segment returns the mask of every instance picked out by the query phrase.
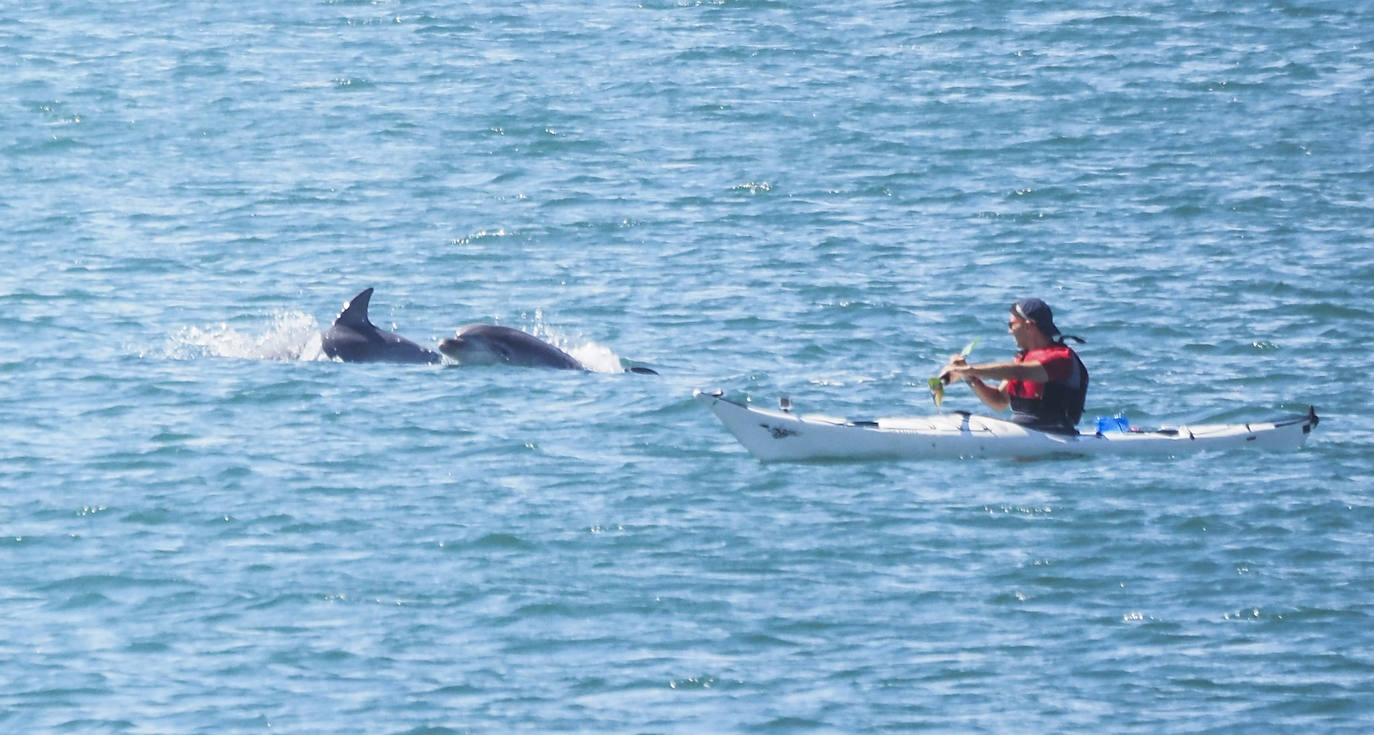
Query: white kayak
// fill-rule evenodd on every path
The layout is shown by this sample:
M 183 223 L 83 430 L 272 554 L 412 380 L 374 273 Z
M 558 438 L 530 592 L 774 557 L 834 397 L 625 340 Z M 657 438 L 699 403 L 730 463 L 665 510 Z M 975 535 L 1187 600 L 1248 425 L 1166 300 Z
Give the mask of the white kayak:
M 1313 407 L 1305 414 L 1257 422 L 1166 427 L 1147 431 L 1136 430 L 1070 435 L 1042 432 L 1004 420 L 961 412 L 918 417 L 857 420 L 761 408 L 725 398 L 720 391 L 696 391 L 695 397 L 709 408 L 752 455 L 763 461 L 909 459 L 978 457 L 1027 458 L 1060 455 L 1130 455 L 1153 454 L 1168 455 L 1246 447 L 1270 450 L 1293 450 L 1301 447 L 1319 420 Z

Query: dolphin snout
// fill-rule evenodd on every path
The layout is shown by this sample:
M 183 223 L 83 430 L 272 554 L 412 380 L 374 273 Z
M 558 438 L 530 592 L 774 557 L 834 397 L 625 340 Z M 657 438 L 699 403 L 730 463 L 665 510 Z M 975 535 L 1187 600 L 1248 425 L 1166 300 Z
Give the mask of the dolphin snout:
M 438 348 L 441 353 L 448 354 L 460 350 L 464 344 L 461 338 L 444 338 L 439 343 Z

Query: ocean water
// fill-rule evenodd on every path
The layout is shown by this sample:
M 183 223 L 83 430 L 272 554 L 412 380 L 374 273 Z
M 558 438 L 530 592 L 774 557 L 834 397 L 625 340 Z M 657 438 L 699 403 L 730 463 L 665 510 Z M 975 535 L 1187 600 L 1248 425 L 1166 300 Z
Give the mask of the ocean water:
M 18 733 L 371 733 L 1368 732 L 1374 725 L 1374 429 L 1368 373 L 1374 300 L 1374 4 L 1320 0 L 792 3 L 775 0 L 487 3 L 18 1 L 0 5 L 0 406 L 0 731 Z M 1316 407 L 1323 420 L 1302 451 L 1079 460 L 760 464 L 691 397 L 696 387 L 850 417 L 933 412 L 924 381 L 975 336 L 975 360 L 1010 356 L 1006 306 L 1026 294 L 1046 298 L 1094 374 L 1088 417 L 1124 412 L 1136 425 L 1267 417 Z M 375 322 L 429 345 L 468 322 L 491 321 L 534 332 L 583 358 L 591 372 L 339 363 L 302 357 L 344 302 L 371 285 Z M 979 408 L 957 385 L 943 409 Z M 653 366 L 659 377 L 618 373 L 628 363 Z

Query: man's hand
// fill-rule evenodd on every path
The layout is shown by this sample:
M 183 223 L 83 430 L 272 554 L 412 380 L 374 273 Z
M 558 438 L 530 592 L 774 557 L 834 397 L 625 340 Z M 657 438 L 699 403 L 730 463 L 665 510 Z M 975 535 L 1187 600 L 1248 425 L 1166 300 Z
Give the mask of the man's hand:
M 965 356 L 960 353 L 951 357 L 948 363 L 942 370 L 938 377 L 944 382 L 949 383 L 957 382 L 963 379 L 963 373 L 969 367 Z

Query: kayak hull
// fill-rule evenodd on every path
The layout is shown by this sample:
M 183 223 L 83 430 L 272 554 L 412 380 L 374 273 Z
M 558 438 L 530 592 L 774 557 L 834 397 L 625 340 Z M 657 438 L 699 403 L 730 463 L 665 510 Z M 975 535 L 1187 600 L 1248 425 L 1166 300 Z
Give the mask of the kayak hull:
M 766 409 L 724 398 L 719 392 L 695 392 L 696 399 L 709 407 L 730 433 L 758 460 L 772 461 L 974 458 L 1030 458 L 1060 455 L 1178 455 L 1210 450 L 1249 448 L 1279 451 L 1300 449 L 1318 420 L 1313 408 L 1306 414 L 1259 422 L 1168 427 L 1157 430 L 1069 435 L 1040 432 L 1008 421 L 961 412 L 929 416 L 856 421 L 840 418 Z

